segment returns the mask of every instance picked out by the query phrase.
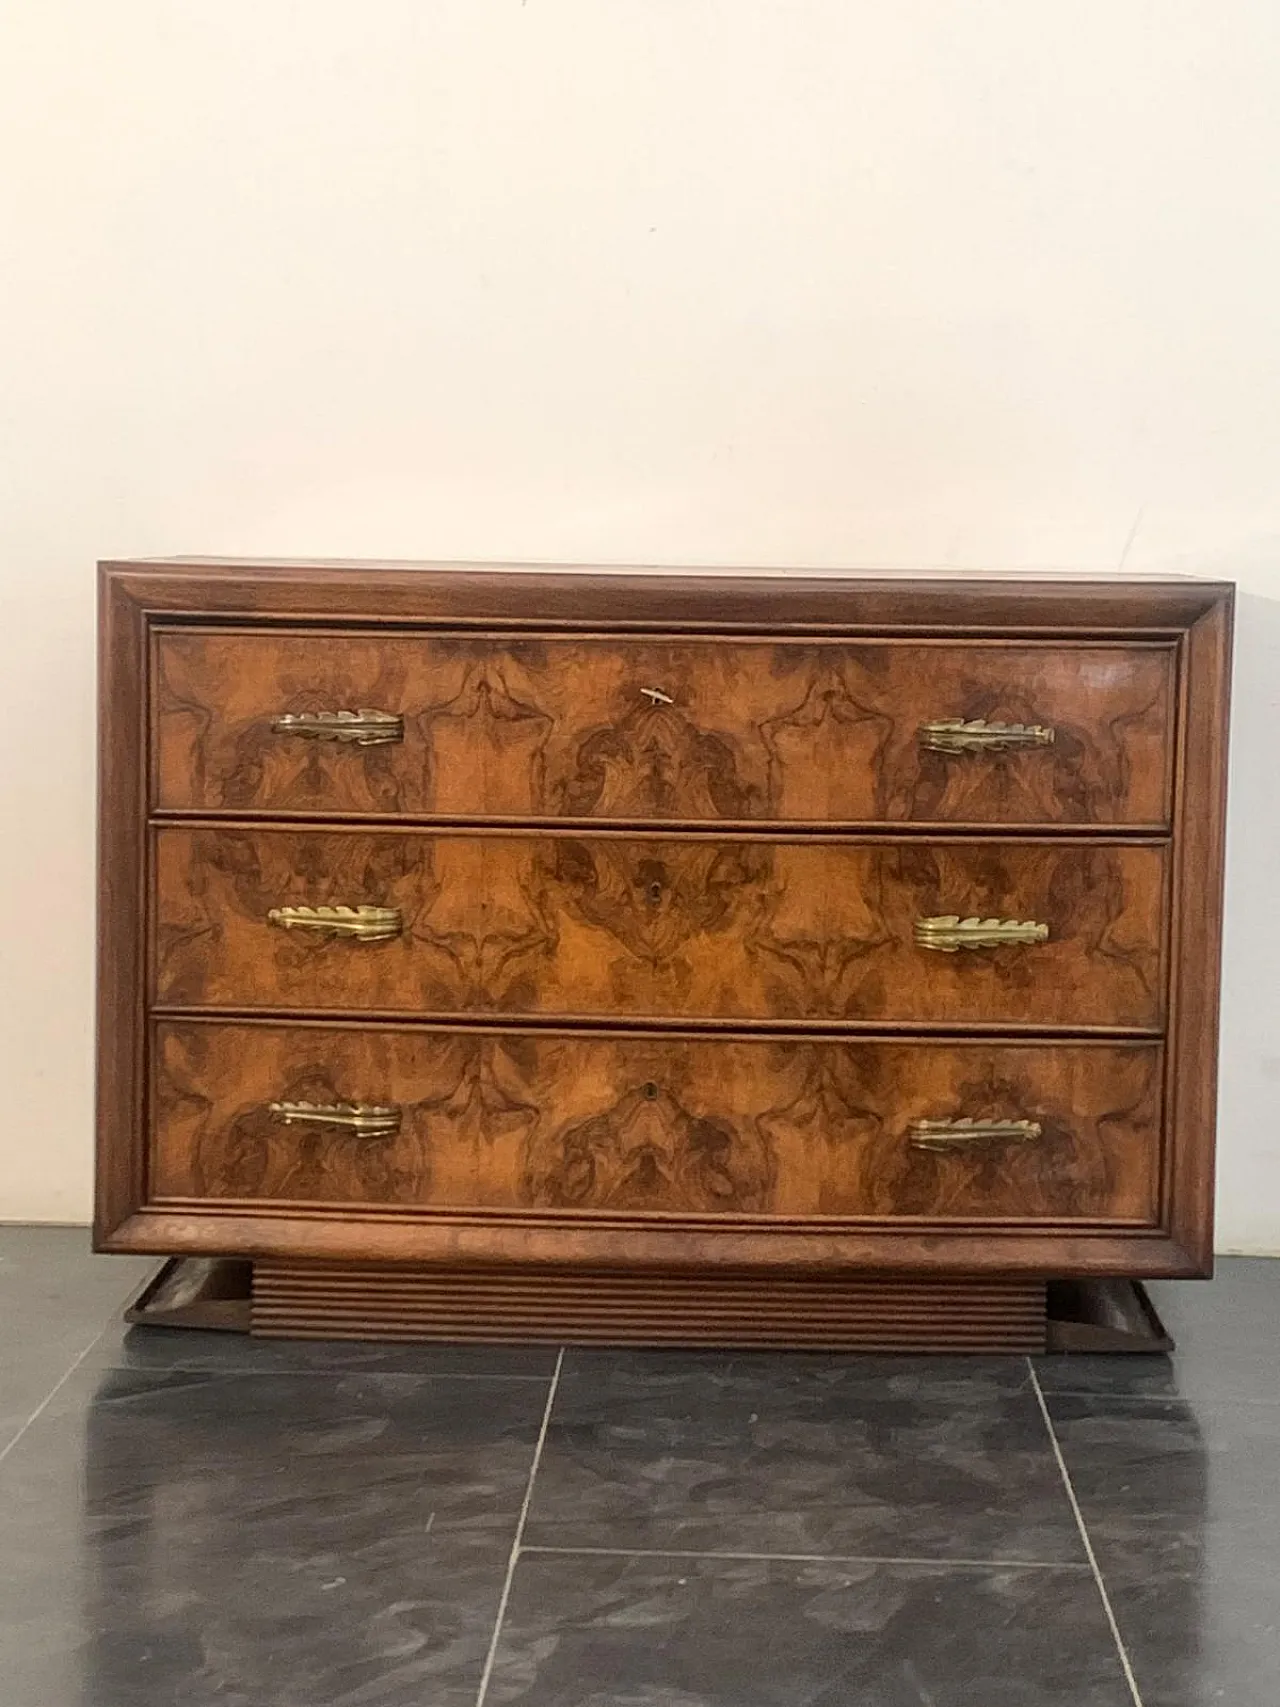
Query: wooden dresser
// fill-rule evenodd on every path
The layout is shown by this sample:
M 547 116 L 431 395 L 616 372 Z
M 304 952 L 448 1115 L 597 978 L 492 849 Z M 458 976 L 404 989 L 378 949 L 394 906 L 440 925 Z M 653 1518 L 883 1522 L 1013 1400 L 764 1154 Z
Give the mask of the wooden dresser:
M 1210 1267 L 1217 987 L 1232 588 L 1198 580 L 772 575 L 185 562 L 106 564 L 101 581 L 101 862 L 98 1249 L 251 1257 L 257 1332 L 880 1346 L 1034 1347 L 1042 1341 L 1047 1277 L 1201 1275 Z

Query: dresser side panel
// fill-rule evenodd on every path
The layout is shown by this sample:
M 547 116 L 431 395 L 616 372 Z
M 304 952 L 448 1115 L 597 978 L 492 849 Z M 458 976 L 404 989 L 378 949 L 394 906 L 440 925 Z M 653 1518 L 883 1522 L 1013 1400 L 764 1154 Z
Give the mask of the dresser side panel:
M 145 1103 L 147 694 L 147 626 L 144 612 L 121 577 L 104 572 L 99 583 L 98 630 L 99 707 L 97 872 L 97 1031 L 95 1240 L 100 1246 L 144 1201 L 146 1189 Z
M 1171 1236 L 1184 1251 L 1192 1272 L 1206 1276 L 1212 1271 L 1219 1017 L 1231 661 L 1234 603 L 1230 589 L 1192 627 L 1184 640 L 1181 673 L 1181 723 L 1176 783 L 1171 949 L 1169 1082 L 1166 1095 L 1165 1220 Z

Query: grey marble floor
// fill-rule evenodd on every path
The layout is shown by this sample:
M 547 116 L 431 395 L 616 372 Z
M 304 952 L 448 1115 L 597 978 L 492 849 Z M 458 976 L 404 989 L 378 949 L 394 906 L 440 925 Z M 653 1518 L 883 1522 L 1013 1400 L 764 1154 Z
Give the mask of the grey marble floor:
M 120 1308 L 150 1265 L 91 1256 L 81 1231 L 0 1227 L 0 1707 L 881 1707 L 1275 1707 L 1280 1681 L 1280 1262 L 1224 1261 L 1215 1282 L 1154 1289 L 1181 1345 L 1174 1359 L 929 1359 L 317 1345 L 120 1327 Z

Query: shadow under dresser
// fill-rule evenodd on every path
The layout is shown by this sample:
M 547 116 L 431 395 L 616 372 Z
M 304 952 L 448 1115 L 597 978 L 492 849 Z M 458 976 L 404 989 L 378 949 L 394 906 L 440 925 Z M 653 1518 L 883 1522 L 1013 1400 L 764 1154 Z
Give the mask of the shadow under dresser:
M 98 1249 L 250 1261 L 253 1331 L 362 1337 L 515 1338 L 867 1348 L 1039 1349 L 1048 1280 L 1199 1275 L 1211 1267 L 1217 996 L 1232 588 L 1189 579 L 686 573 L 189 562 L 104 564 L 101 585 Z

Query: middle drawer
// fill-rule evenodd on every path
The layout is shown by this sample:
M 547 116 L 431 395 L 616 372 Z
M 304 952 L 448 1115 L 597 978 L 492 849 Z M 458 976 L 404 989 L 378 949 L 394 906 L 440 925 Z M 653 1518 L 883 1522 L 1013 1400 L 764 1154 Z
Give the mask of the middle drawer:
M 832 1022 L 1161 1030 L 1164 1016 L 1163 937 L 1166 855 L 1160 844 L 1071 841 L 757 839 L 553 833 L 350 831 L 164 826 L 155 829 L 152 1001 L 168 1008 L 411 1015 L 506 1014 L 548 1018 Z

